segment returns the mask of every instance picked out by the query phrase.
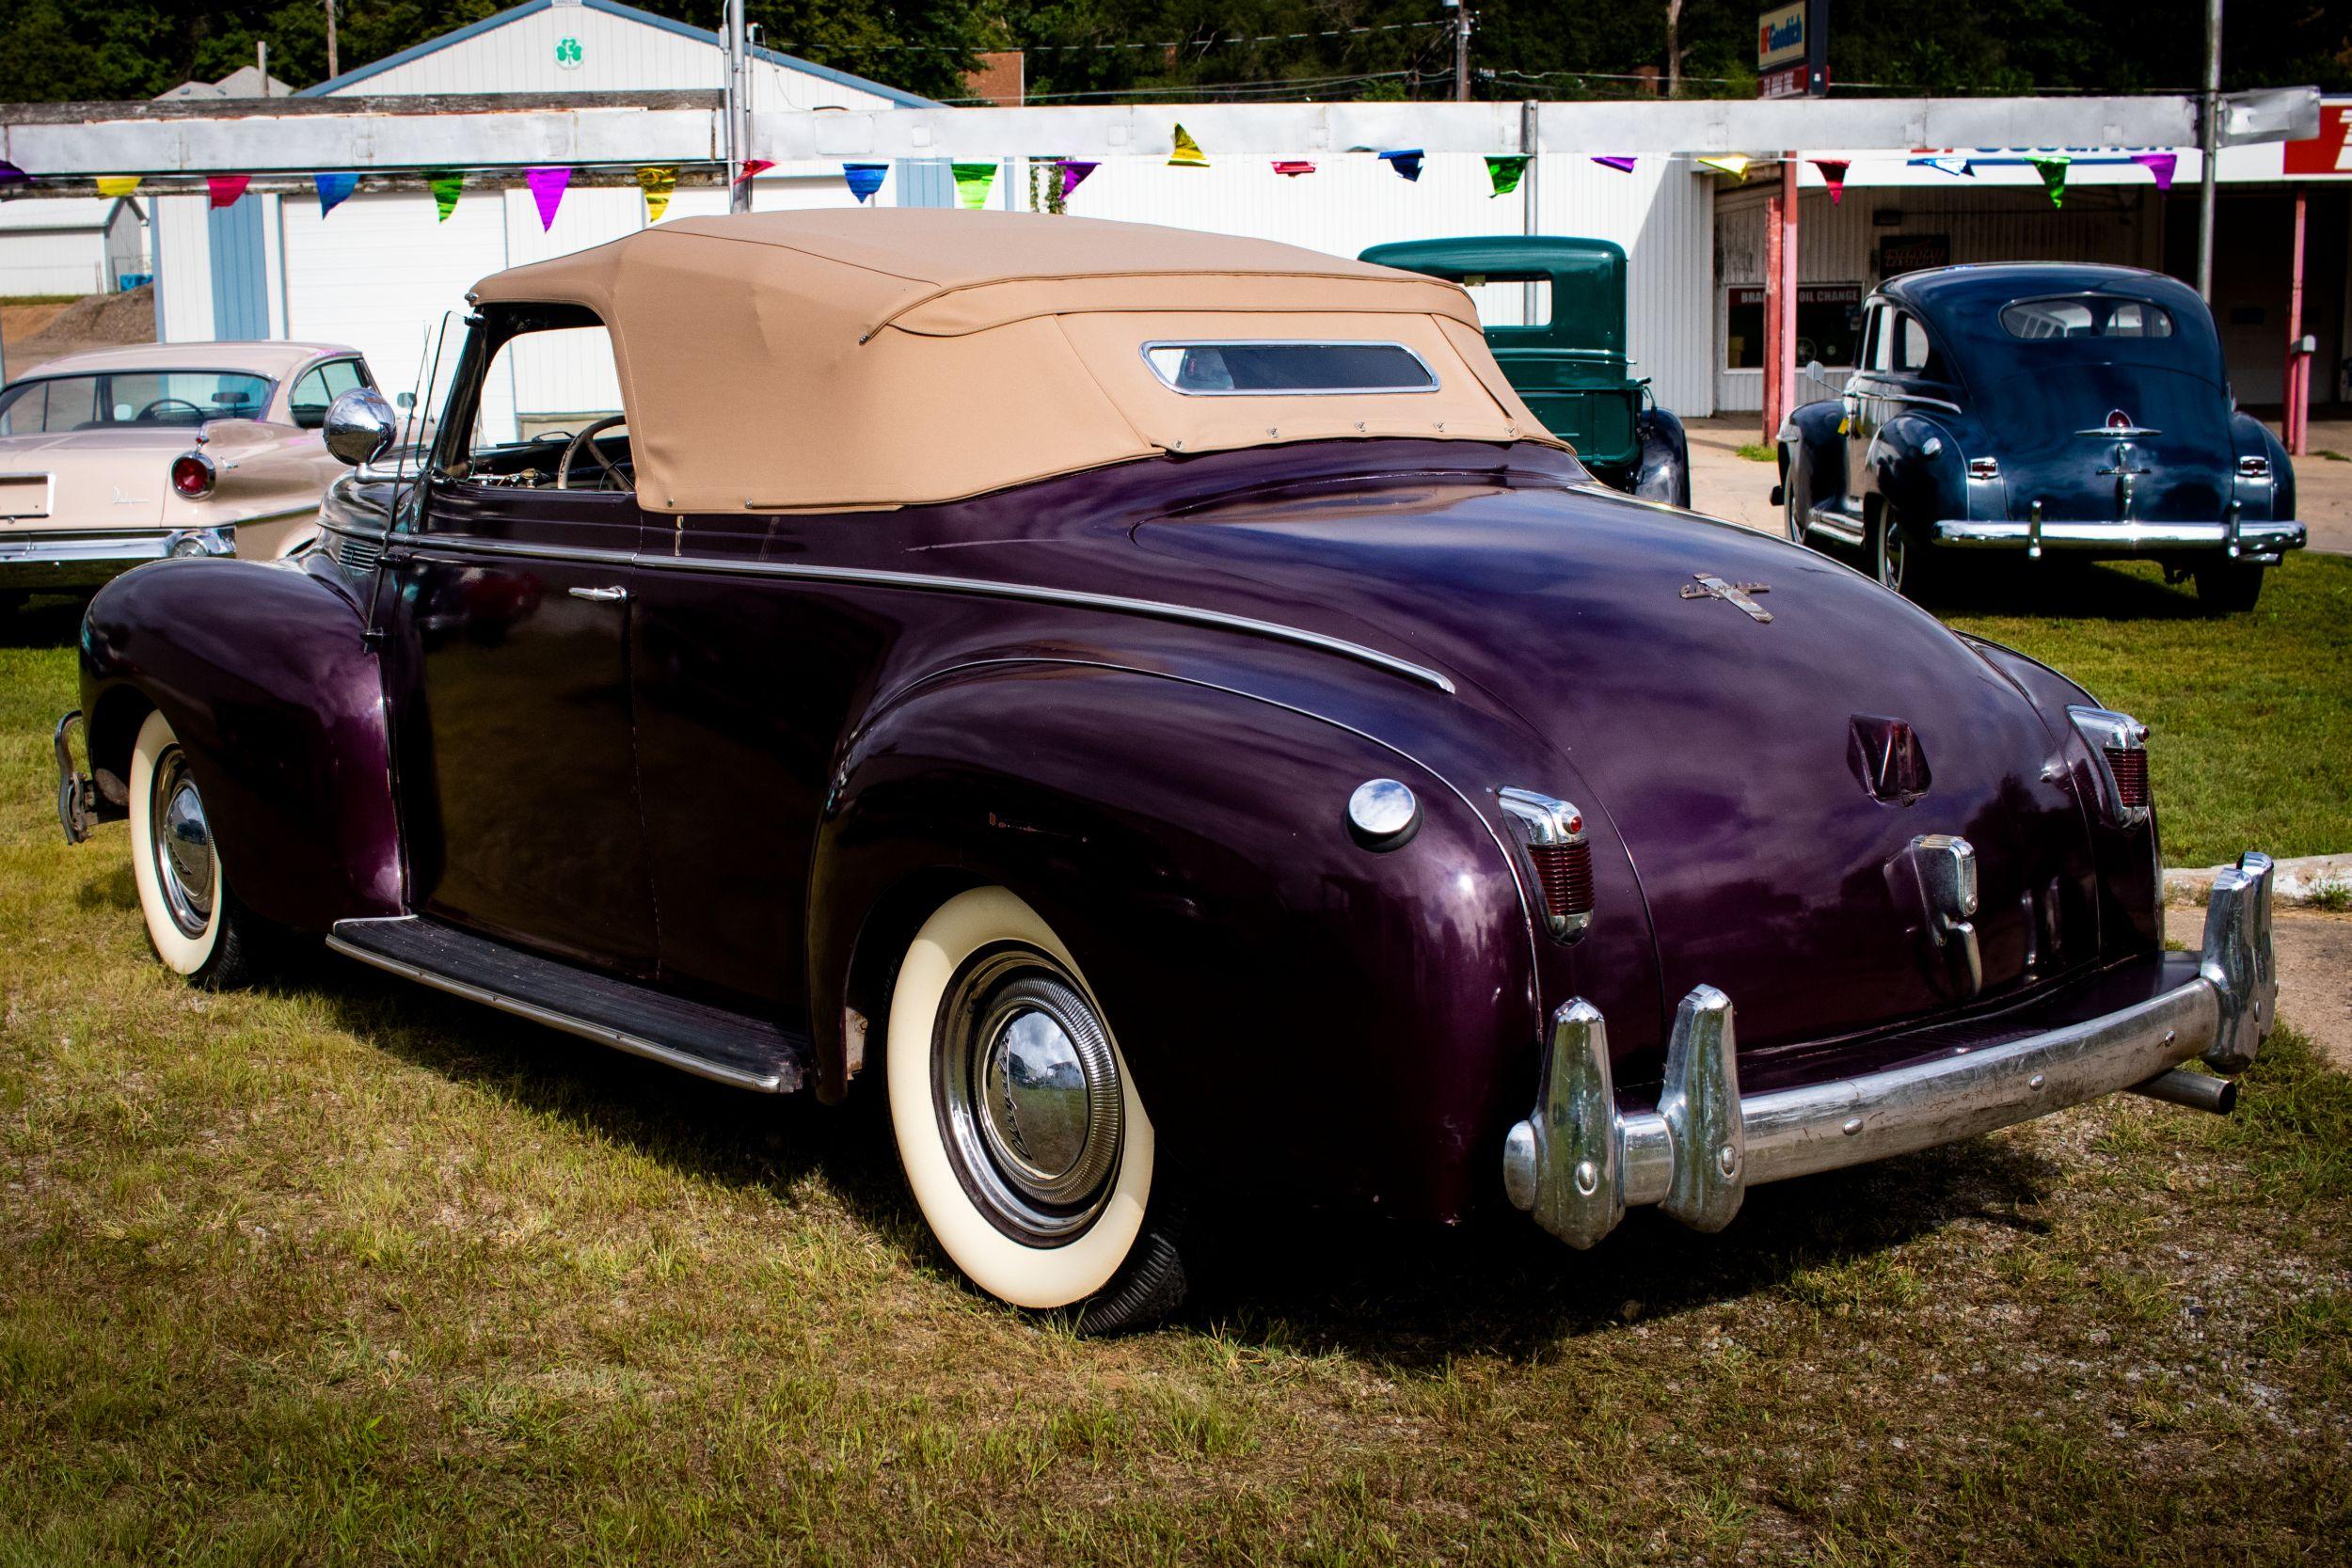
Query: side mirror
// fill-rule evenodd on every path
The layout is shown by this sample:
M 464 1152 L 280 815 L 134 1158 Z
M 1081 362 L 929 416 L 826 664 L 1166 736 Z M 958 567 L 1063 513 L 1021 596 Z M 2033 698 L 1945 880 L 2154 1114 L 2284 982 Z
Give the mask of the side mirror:
M 1816 358 L 1810 361 L 1806 368 L 1806 375 L 1818 382 L 1823 380 L 1825 373 L 1824 366 L 1820 359 Z
M 342 463 L 356 467 L 373 461 L 390 448 L 396 439 L 399 417 L 391 405 L 373 388 L 358 388 L 339 395 L 327 410 L 323 426 L 324 441 L 329 451 Z
M 413 408 L 417 401 L 415 392 L 408 390 L 403 390 L 396 397 L 396 407 L 405 412 Z

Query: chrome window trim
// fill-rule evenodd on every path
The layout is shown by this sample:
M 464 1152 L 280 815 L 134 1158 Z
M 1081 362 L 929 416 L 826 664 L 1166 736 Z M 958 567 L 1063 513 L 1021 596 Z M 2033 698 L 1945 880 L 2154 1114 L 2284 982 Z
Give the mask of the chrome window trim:
M 625 566 L 646 571 L 768 578 L 967 594 L 1095 610 L 1236 631 L 1327 652 L 1387 671 L 1453 696 L 1457 689 L 1450 678 L 1434 670 L 1375 649 L 1305 629 L 1208 610 L 1160 601 L 1024 584 L 866 568 L 834 567 L 793 563 L 642 555 L 633 551 L 535 546 L 449 535 L 407 535 L 399 546 L 415 555 L 472 552 L 517 558 Z
M 1227 338 L 1208 339 L 1152 340 L 1139 345 L 1139 354 L 1156 382 L 1177 395 L 1190 397 L 1274 397 L 1426 395 L 1441 390 L 1439 379 L 1423 357 L 1408 344 L 1390 340 L 1354 340 L 1268 338 L 1264 339 Z M 1223 348 L 1227 347 L 1395 348 L 1410 357 L 1428 380 L 1422 387 L 1341 388 L 1288 388 L 1274 389 L 1197 389 L 1179 387 L 1169 380 L 1151 358 L 1153 349 Z

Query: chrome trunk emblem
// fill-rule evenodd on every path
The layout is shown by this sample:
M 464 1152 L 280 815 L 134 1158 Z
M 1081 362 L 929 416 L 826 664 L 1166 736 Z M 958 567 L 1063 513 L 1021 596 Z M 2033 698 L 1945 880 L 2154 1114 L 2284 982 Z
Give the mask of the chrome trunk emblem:
M 1732 583 L 1711 574 L 1693 573 L 1693 583 L 1683 585 L 1679 594 L 1683 599 L 1718 598 L 1729 602 L 1758 623 L 1769 624 L 1773 616 L 1756 603 L 1750 595 L 1771 592 L 1769 585 L 1759 582 Z

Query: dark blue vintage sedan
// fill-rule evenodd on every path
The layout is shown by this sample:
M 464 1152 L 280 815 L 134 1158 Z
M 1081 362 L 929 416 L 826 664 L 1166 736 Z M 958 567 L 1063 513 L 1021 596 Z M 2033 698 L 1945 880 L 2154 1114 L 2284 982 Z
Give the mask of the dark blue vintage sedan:
M 2059 550 L 2077 558 L 2147 558 L 2162 562 L 2170 581 L 2193 578 L 2201 602 L 2219 612 L 2251 609 L 2267 568 L 2305 542 L 2286 451 L 2263 423 L 2236 410 L 2211 312 L 2194 290 L 2164 275 L 2108 265 L 2022 263 L 1945 267 L 1889 279 L 1867 301 L 1862 354 L 1841 397 L 1799 406 L 1777 436 L 1782 483 L 1774 490 L 1791 540 L 1861 546 L 1881 582 L 1915 595 L 1951 551 L 2010 550 L 2036 561 Z

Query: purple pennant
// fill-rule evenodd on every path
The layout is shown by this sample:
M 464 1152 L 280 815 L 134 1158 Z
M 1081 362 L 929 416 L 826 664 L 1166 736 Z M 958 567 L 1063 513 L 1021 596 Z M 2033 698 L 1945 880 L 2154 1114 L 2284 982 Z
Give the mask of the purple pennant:
M 1065 159 L 1060 161 L 1062 186 L 1062 198 L 1066 201 L 1070 196 L 1099 166 L 1099 161 Z
M 2177 155 L 2169 152 L 2134 153 L 2132 161 L 2148 168 L 2151 172 L 2160 193 L 2169 193 L 2172 183 L 2178 161 Z
M 845 182 L 859 203 L 866 204 L 881 188 L 887 175 L 888 165 L 882 163 L 845 163 L 843 166 Z
M 526 169 L 526 182 L 533 197 L 543 226 L 543 231 L 549 230 L 567 187 L 572 171 L 569 166 L 534 166 Z
M 28 185 L 35 183 L 35 177 L 11 162 L 0 161 L 0 189 L 21 183 Z
M 1629 155 L 1597 155 L 1592 158 L 1592 162 L 1623 173 L 1630 173 L 1634 171 L 1637 161 L 1636 157 Z

